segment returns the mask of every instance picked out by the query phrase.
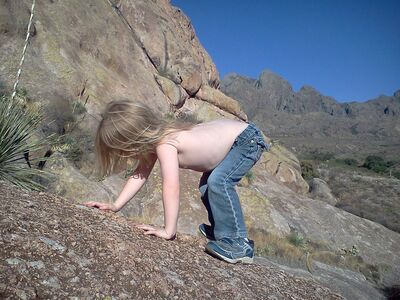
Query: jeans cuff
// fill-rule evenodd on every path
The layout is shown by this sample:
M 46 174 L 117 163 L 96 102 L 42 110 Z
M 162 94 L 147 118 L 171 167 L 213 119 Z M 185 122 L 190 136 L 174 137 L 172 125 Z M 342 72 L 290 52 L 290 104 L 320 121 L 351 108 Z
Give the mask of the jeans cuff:
M 230 239 L 239 238 L 247 238 L 247 231 L 231 232 L 226 233 L 226 232 L 219 234 L 214 231 L 214 235 L 217 241 L 223 238 L 232 238 Z

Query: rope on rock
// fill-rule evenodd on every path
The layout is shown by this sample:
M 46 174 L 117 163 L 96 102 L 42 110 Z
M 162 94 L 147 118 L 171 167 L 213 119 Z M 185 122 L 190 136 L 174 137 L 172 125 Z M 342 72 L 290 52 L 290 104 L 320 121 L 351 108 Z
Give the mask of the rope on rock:
M 16 94 L 18 85 L 22 70 L 23 62 L 24 64 L 25 56 L 26 52 L 29 41 L 30 35 L 30 29 L 31 27 L 34 14 L 35 2 L 35 0 L 33 0 L 31 9 L 31 13 L 28 25 L 27 31 L 24 48 L 23 47 L 22 56 L 20 61 L 19 68 L 17 74 L 17 78 L 13 88 L 13 92 L 11 98 L 11 100 L 13 100 Z M 10 106 L 11 104 L 13 102 L 10 102 Z

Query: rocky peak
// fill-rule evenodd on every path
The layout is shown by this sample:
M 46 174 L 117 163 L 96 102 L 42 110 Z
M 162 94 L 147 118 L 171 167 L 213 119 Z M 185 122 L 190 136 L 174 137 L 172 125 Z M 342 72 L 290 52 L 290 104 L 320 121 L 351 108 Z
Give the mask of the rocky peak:
M 229 86 L 224 84 L 225 78 L 221 83 L 221 90 L 240 102 L 252 120 L 258 121 L 262 128 L 273 137 L 301 152 L 307 153 L 311 148 L 318 149 L 328 152 L 345 154 L 351 157 L 361 155 L 365 157 L 373 153 L 387 153 L 388 147 L 391 148 L 390 153 L 398 152 L 398 142 L 400 135 L 398 117 L 400 113 L 400 90 L 396 91 L 393 96 L 383 96 L 364 102 L 354 102 L 340 103 L 330 97 L 323 95 L 317 90 L 311 86 L 305 85 L 298 91 L 294 93 L 284 93 L 278 85 L 269 84 L 268 90 L 255 88 L 246 84 L 237 76 L 236 82 L 231 82 Z M 334 142 L 332 138 L 339 140 L 346 139 L 349 144 L 343 147 Z M 264 75 L 266 83 L 271 78 L 276 78 L 269 71 Z
M 297 93 L 301 94 L 306 95 L 321 96 L 321 93 L 313 87 L 310 85 L 303 85 L 299 90 L 299 92 Z
M 256 83 L 256 87 L 261 88 L 265 90 L 272 89 L 277 89 L 283 91 L 291 92 L 292 91 L 292 87 L 289 82 L 280 76 L 273 72 L 269 70 L 264 70 L 260 75 Z

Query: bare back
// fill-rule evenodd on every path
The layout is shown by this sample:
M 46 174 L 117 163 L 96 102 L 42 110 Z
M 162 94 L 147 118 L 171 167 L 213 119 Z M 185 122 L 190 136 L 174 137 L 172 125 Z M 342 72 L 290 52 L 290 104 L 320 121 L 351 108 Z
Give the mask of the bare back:
M 164 142 L 172 145 L 177 148 L 179 165 L 180 168 L 191 169 L 196 171 L 205 172 L 213 169 L 222 161 L 229 151 L 236 138 L 249 124 L 239 121 L 226 119 L 222 119 L 196 125 L 192 129 L 172 134 L 168 136 Z

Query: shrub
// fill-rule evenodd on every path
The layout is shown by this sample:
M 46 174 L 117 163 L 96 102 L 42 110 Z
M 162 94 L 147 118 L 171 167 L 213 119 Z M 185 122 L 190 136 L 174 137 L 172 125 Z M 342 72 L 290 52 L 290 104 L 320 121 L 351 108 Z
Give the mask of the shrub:
M 393 171 L 391 175 L 396 178 L 399 179 L 400 179 L 400 171 L 394 171 L 394 173 Z
M 343 160 L 344 164 L 351 166 L 353 166 L 357 165 L 357 160 L 356 160 L 352 158 L 346 158 L 344 159 Z
M 364 167 L 377 173 L 383 173 L 387 172 L 387 171 L 390 166 L 382 157 L 374 155 L 369 155 L 371 156 L 367 156 L 363 165 L 363 167 Z
M 293 245 L 299 248 L 306 248 L 307 244 L 307 242 L 304 236 L 297 232 L 292 232 L 288 237 L 288 241 Z
M 315 170 L 314 167 L 313 163 L 310 161 L 300 161 L 302 176 L 306 181 L 308 181 L 314 178 L 319 177 L 319 175 L 318 171 Z
M 86 103 L 84 103 L 78 100 L 74 100 L 72 104 L 72 113 L 76 115 L 81 115 L 86 113 L 87 112 Z
M 86 132 L 81 130 L 79 133 L 70 132 L 64 135 L 59 137 L 53 145 L 52 150 L 59 152 L 64 156 L 70 161 L 74 163 L 75 167 L 80 168 L 82 167 L 82 161 L 84 156 L 86 152 L 91 152 L 93 145 L 91 136 Z
M 4 180 L 25 189 L 34 190 L 42 190 L 43 186 L 39 183 L 40 179 L 46 177 L 46 173 L 33 165 L 41 158 L 31 159 L 30 154 L 40 151 L 48 139 L 43 139 L 40 141 L 35 141 L 34 136 L 42 120 L 41 110 L 30 107 L 26 107 L 18 101 L 12 101 L 10 97 L 4 96 L 0 100 L 0 180 Z
M 66 151 L 66 157 L 73 162 L 77 162 L 80 161 L 84 152 L 81 145 L 80 144 L 77 140 L 77 139 L 71 136 L 67 136 L 65 143 L 66 146 L 67 144 Z
M 245 175 L 244 177 L 246 178 L 249 184 L 251 184 L 253 181 L 255 177 L 253 172 L 251 171 L 253 170 L 249 170 Z

